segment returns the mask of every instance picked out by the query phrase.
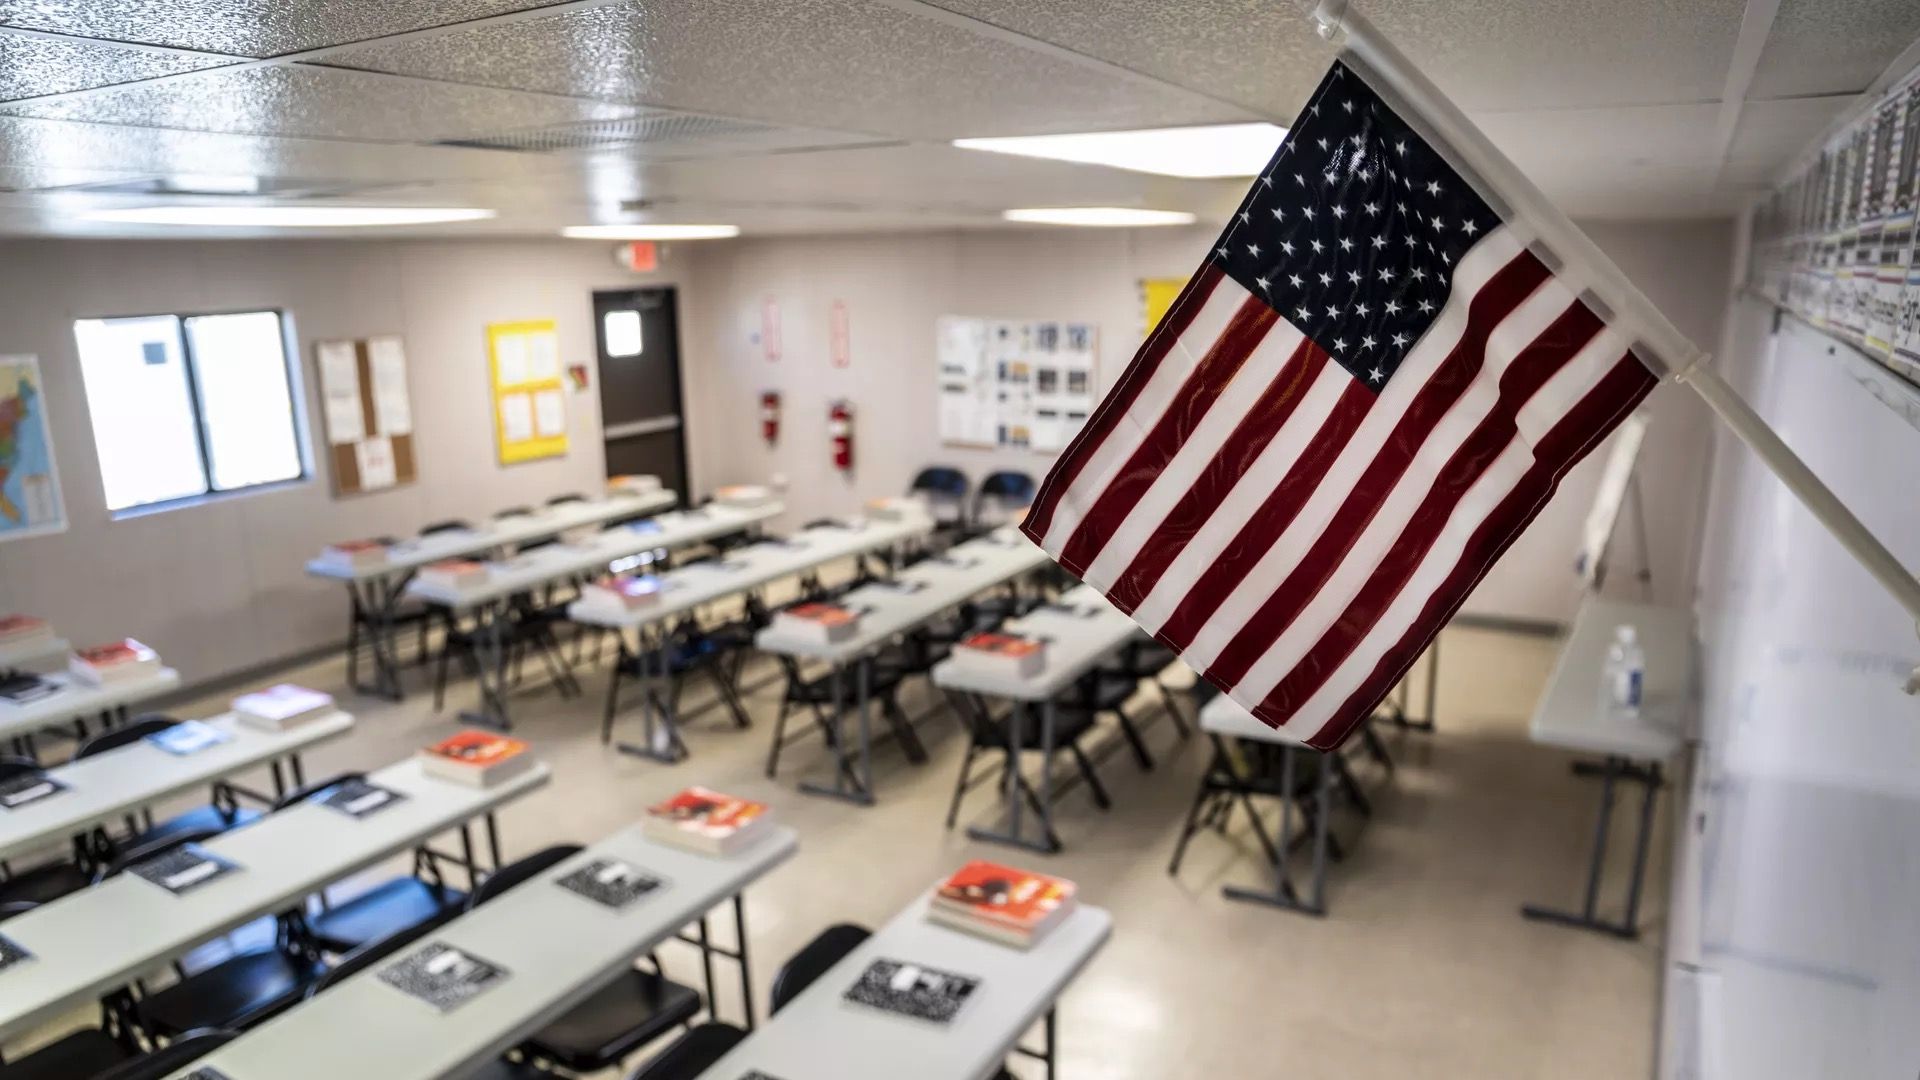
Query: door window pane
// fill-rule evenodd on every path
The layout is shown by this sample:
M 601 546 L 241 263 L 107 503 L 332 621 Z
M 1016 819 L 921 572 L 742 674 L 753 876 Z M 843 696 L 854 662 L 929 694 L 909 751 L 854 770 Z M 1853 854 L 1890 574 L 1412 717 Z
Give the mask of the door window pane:
M 615 310 L 606 312 L 603 318 L 603 331 L 604 343 L 608 356 L 616 358 L 638 356 L 643 350 L 643 337 L 640 313 L 635 310 Z
M 201 407 L 213 489 L 222 491 L 297 478 L 303 473 L 293 422 L 294 413 L 280 316 L 272 311 L 239 314 L 191 317 L 184 320 Z
M 162 317 L 81 321 L 75 324 L 83 377 L 108 507 L 113 510 L 203 494 L 208 490 L 194 408 L 176 317 Z

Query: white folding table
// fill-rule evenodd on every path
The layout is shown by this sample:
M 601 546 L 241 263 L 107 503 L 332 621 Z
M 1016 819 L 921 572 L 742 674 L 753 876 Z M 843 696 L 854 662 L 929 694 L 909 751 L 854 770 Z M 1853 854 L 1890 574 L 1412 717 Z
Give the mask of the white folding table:
M 240 869 L 178 896 L 127 871 L 8 920 L 0 931 L 34 956 L 0 973 L 0 1038 L 8 1038 L 150 973 L 172 959 L 259 916 L 286 909 L 319 890 L 439 834 L 485 818 L 494 862 L 498 866 L 498 841 L 492 810 L 548 782 L 549 771 L 544 763 L 487 789 L 427 776 L 416 758 L 370 773 L 368 781 L 407 796 L 381 811 L 359 819 L 315 801 L 298 804 L 204 842 L 202 848 L 235 862 Z
M 673 644 L 672 627 L 702 606 L 744 594 L 749 599 L 750 615 L 759 616 L 754 592 L 775 581 L 811 573 L 830 562 L 897 550 L 904 544 L 927 535 L 934 528 L 930 518 L 915 513 L 897 521 L 867 520 L 815 525 L 783 539 L 771 539 L 727 552 L 723 558 L 684 566 L 660 575 L 660 590 L 656 602 L 630 611 L 609 610 L 584 601 L 569 606 L 568 615 L 574 622 L 613 629 L 620 638 L 620 659 L 613 666 L 603 719 L 603 742 L 609 739 L 624 667 L 638 667 L 642 672 L 643 741 L 616 744 L 620 751 L 674 764 L 687 756 L 670 687 L 656 694 L 655 687 L 672 679 L 668 651 Z M 628 631 L 635 636 L 631 649 L 627 641 Z
M 604 572 L 614 563 L 643 552 L 684 547 L 719 537 L 757 530 L 760 524 L 783 511 L 781 504 L 774 502 L 745 509 L 720 505 L 663 514 L 653 518 L 605 530 L 582 542 L 549 545 L 490 564 L 485 580 L 463 588 L 447 588 L 415 578 L 405 586 L 406 595 L 448 608 L 452 614 L 471 614 L 477 623 L 479 711 L 462 713 L 464 721 L 505 729 L 510 726 L 505 685 L 509 659 L 504 637 L 513 620 L 515 598 L 583 576 Z
M 1603 786 L 1581 911 L 1576 912 L 1530 904 L 1523 907 L 1523 916 L 1629 938 L 1638 936 L 1637 915 L 1658 790 L 1663 785 L 1663 768 L 1682 747 L 1683 718 L 1691 705 L 1695 673 L 1691 615 L 1684 609 L 1604 600 L 1590 596 L 1581 605 L 1529 726 L 1532 741 L 1603 758 L 1597 767 L 1583 762 L 1574 768 L 1578 775 L 1599 775 Z M 1598 915 L 1598 901 L 1616 789 L 1620 782 L 1641 784 L 1643 793 L 1624 918 L 1613 922 Z M 1617 626 L 1633 626 L 1646 658 L 1641 715 L 1637 718 L 1612 717 L 1602 706 L 1605 663 Z
M 506 970 L 506 979 L 444 1014 L 379 979 L 380 966 L 350 977 L 180 1072 L 184 1078 L 194 1068 L 213 1068 L 234 1080 L 337 1080 L 342 1077 L 414 1080 L 464 1076 L 492 1060 L 599 989 L 642 954 L 694 923 L 705 940 L 706 912 L 729 899 L 733 901 L 749 1027 L 752 1015 L 742 891 L 795 853 L 797 840 L 793 830 L 779 826 L 747 848 L 725 857 L 706 856 L 656 844 L 636 824 L 596 844 L 441 927 L 407 952 L 435 941 L 450 945 Z M 600 857 L 620 859 L 664 880 L 662 885 L 617 911 L 564 891 L 555 881 L 585 864 Z M 707 956 L 708 1010 L 713 1011 L 711 959 Z
M 701 1075 L 704 1080 L 739 1080 L 754 1070 L 784 1080 L 985 1080 L 995 1074 L 1034 1023 L 1045 1021 L 1046 1049 L 1032 1054 L 1045 1060 L 1051 1077 L 1054 1063 L 1054 1003 L 1111 936 L 1111 916 L 1103 909 L 1083 903 L 1028 950 L 1005 945 L 929 921 L 924 895 L 817 979 L 756 1031 Z M 979 983 L 951 1021 L 943 1026 L 844 1001 L 844 995 L 872 961 L 882 959 L 918 964 L 977 979 Z
M 301 751 L 344 735 L 354 725 L 351 715 L 337 710 L 281 732 L 264 731 L 244 723 L 229 714 L 203 721 L 229 734 L 228 740 L 184 756 L 167 752 L 144 740 L 48 770 L 45 775 L 65 785 L 66 790 L 13 809 L 0 810 L 0 860 L 11 859 L 61 842 L 141 808 L 268 763 L 275 764 L 275 796 L 284 793 L 277 762 L 285 759 L 292 767 L 292 784 L 302 784 Z
M 858 628 L 851 636 L 836 642 L 820 642 L 782 633 L 777 624 L 760 631 L 754 641 L 760 650 L 801 660 L 824 662 L 831 668 L 833 778 L 831 784 L 805 782 L 801 790 L 870 806 L 874 801 L 871 759 L 870 689 L 874 659 L 879 650 L 907 633 L 929 623 L 981 593 L 1038 569 L 1049 561 L 1043 551 L 1009 527 L 956 546 L 898 572 L 891 580 L 862 585 L 838 599 L 839 606 L 860 612 Z M 857 755 L 850 753 L 842 733 L 843 677 L 852 668 L 858 732 Z
M 419 567 L 433 562 L 511 549 L 517 545 L 624 518 L 648 515 L 672 506 L 677 499 L 673 492 L 662 490 L 643 493 L 613 493 L 601 498 L 577 500 L 546 506 L 527 514 L 498 519 L 476 528 L 447 530 L 397 542 L 387 547 L 387 557 L 376 565 L 350 566 L 319 556 L 306 562 L 307 574 L 344 583 L 349 595 L 348 679 L 357 691 L 397 700 L 402 698 L 398 661 L 392 645 L 392 616 L 403 590 Z M 368 644 L 375 669 L 374 683 L 362 684 L 358 676 L 358 652 L 362 640 Z
M 975 840 L 1003 843 L 1051 854 L 1063 847 L 1052 822 L 1052 764 L 1057 697 L 1143 631 L 1092 587 L 1083 584 L 1061 595 L 1057 601 L 1006 623 L 1005 632 L 1044 640 L 1047 646 L 1043 670 L 1027 678 L 965 668 L 951 658 L 933 667 L 933 683 L 948 691 L 1009 700 L 1011 707 L 1008 723 L 1010 763 L 1006 780 L 1006 825 L 1002 828 L 969 827 L 967 834 Z M 1042 768 L 1034 804 L 1042 833 L 1038 839 L 1025 835 L 1022 786 L 1025 782 L 1017 765 L 1024 742 L 1024 725 L 1030 712 L 1039 714 Z
M 70 643 L 65 638 L 52 637 L 29 642 L 18 642 L 0 646 L 0 673 L 11 671 L 22 671 L 32 673 L 43 673 L 59 669 L 71 651 Z
M 102 684 L 94 684 L 69 673 L 56 673 L 40 676 L 58 687 L 51 694 L 25 703 L 0 701 L 0 739 L 12 738 L 30 740 L 33 732 L 96 716 L 105 727 L 125 720 L 128 706 L 161 695 L 178 687 L 181 681 L 178 672 L 171 668 L 161 668 L 150 673 L 125 677 Z

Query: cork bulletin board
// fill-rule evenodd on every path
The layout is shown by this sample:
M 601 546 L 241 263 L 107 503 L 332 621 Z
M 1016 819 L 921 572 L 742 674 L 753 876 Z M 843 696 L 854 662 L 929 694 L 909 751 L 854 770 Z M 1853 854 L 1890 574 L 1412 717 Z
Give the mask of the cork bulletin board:
M 334 492 L 336 496 L 368 493 L 415 482 L 416 474 L 407 365 L 401 339 L 394 335 L 362 339 L 323 341 L 315 344 Z

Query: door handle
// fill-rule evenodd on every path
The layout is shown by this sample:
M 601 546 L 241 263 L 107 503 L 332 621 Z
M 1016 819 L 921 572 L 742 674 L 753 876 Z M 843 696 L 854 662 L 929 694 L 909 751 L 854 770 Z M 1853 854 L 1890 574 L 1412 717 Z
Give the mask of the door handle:
M 609 425 L 603 429 L 603 438 L 608 440 L 621 439 L 670 431 L 679 429 L 681 425 L 681 417 L 672 415 L 665 415 Z

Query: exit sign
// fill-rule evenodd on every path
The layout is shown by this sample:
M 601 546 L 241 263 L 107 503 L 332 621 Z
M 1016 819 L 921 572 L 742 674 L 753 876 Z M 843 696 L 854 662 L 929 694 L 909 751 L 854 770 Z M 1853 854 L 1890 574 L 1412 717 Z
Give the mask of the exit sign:
M 659 265 L 659 252 L 655 241 L 634 241 L 619 244 L 615 249 L 615 262 L 626 269 L 636 272 L 649 272 L 657 270 Z

